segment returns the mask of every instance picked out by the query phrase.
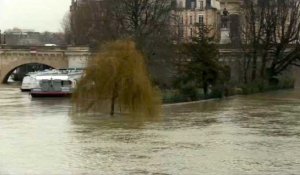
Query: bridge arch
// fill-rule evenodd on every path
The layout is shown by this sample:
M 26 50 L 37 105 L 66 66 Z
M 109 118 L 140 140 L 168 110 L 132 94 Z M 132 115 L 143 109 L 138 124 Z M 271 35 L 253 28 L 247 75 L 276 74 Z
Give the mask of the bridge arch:
M 64 57 L 64 55 L 57 56 L 53 56 L 45 57 L 41 56 L 21 57 L 16 57 L 18 58 L 12 56 L 2 57 L 2 63 L 0 69 L 0 83 L 6 83 L 11 73 L 17 68 L 23 65 L 33 64 L 37 64 L 46 65 L 53 68 L 58 69 L 68 68 L 68 62 L 67 58 Z
M 50 68 L 55 69 L 56 69 L 56 68 L 49 65 L 44 64 L 40 63 L 33 63 L 35 62 L 31 63 L 23 64 L 17 66 L 17 67 L 12 68 L 8 73 L 7 71 L 6 76 L 4 73 L 4 76 L 2 80 L 1 79 L 2 84 L 8 83 L 6 82 L 8 81 L 10 74 L 11 76 L 13 72 L 17 69 L 23 66 L 34 64 L 42 65 L 47 66 Z M 11 68 L 6 69 L 8 70 Z
M 10 46 L 3 46 L 0 49 L 0 85 L 7 80 L 9 73 L 18 67 L 22 65 L 31 64 L 35 63 L 45 65 L 58 69 L 65 69 L 70 67 L 73 68 L 79 68 L 86 67 L 87 61 L 90 57 L 91 53 L 87 47 L 70 47 L 66 48 L 58 47 L 37 47 L 33 49 L 30 47 L 25 46 L 20 47 Z

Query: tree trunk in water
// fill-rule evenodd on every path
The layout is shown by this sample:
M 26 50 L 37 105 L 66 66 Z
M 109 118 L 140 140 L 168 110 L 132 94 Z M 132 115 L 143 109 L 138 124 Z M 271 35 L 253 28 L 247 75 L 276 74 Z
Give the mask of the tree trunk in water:
M 247 75 L 244 75 L 244 83 L 247 84 L 248 82 Z
M 110 115 L 113 116 L 114 114 L 115 98 L 114 93 L 111 100 L 111 110 Z
M 204 72 L 202 73 L 202 77 L 203 83 L 202 84 L 203 88 L 204 96 L 207 97 L 208 91 L 208 85 L 206 77 L 207 77 L 206 74 L 206 72 Z
M 266 78 L 266 71 L 267 61 L 268 53 L 269 52 L 265 51 L 262 57 L 262 60 L 260 74 L 261 78 L 264 79 Z
M 265 78 L 265 74 L 266 64 L 264 58 L 262 61 L 261 71 L 260 69 L 260 75 L 263 80 Z
M 257 66 L 257 57 L 256 53 L 254 53 L 252 65 L 252 71 L 251 80 L 254 81 L 256 80 Z
M 206 81 L 204 81 L 203 84 L 203 89 L 205 97 L 207 96 L 208 92 L 208 85 Z
M 248 68 L 244 68 L 243 72 L 244 70 L 243 75 L 243 79 L 245 84 L 249 83 L 248 82 Z
M 118 95 L 117 94 L 117 85 L 115 85 L 115 86 L 112 93 L 111 104 L 111 110 L 110 115 L 113 116 L 114 115 L 115 107 L 115 101 Z

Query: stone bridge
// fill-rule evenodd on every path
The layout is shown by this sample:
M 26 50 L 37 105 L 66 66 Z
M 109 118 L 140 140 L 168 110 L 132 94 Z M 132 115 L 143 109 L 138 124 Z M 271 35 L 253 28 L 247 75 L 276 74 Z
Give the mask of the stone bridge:
M 68 47 L 64 48 L 54 47 L 50 47 L 20 48 L 22 47 L 16 48 L 11 47 L 5 46 L 7 47 L 1 47 L 0 52 L 0 83 L 6 83 L 8 78 L 15 69 L 23 65 L 34 63 L 46 65 L 56 69 L 77 68 L 82 68 L 86 67 L 87 61 L 91 54 L 88 48 L 82 47 Z

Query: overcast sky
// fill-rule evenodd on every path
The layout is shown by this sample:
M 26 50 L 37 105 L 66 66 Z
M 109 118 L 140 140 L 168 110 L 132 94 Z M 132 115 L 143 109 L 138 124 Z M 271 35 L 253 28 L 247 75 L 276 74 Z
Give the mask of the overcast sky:
M 33 29 L 36 31 L 42 32 L 44 31 L 57 32 L 62 31 L 61 23 L 64 16 L 69 11 L 69 7 L 71 3 L 71 0 L 0 0 L 0 30 L 4 30 L 9 29 L 16 27 L 23 29 Z

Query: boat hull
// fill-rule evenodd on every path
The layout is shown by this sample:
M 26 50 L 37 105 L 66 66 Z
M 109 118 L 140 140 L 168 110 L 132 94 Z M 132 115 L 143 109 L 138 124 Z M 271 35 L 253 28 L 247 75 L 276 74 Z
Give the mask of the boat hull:
M 24 89 L 20 88 L 21 92 L 30 92 L 32 90 L 30 89 Z
M 31 96 L 36 98 L 37 97 L 69 97 L 73 94 L 72 93 L 60 92 L 31 92 L 30 94 Z

